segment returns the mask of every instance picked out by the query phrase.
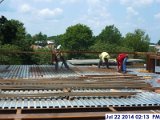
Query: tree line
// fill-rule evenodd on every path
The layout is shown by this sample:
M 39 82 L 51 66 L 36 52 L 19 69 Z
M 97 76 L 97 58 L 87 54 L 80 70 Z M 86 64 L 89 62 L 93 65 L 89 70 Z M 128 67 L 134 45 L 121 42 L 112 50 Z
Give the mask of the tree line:
M 62 50 L 73 51 L 96 51 L 119 52 L 142 52 L 155 51 L 155 49 L 149 47 L 150 42 L 150 38 L 148 34 L 146 34 L 144 30 L 140 29 L 136 29 L 133 33 L 128 33 L 123 37 L 121 33 L 118 28 L 114 25 L 109 25 L 105 26 L 103 30 L 96 36 L 94 36 L 92 30 L 86 25 L 82 24 L 78 24 L 71 26 L 67 28 L 65 33 L 60 35 L 49 37 L 41 32 L 32 36 L 31 34 L 27 33 L 23 23 L 18 20 L 13 20 L 15 19 L 8 20 L 5 16 L 1 16 L 0 21 L 0 46 L 1 54 L 0 63 L 3 64 L 51 64 L 51 54 L 2 54 L 3 52 L 1 51 L 37 51 L 48 52 L 52 50 L 48 48 L 43 47 L 47 44 L 47 40 L 53 40 L 56 46 L 57 45 L 61 44 L 62 46 Z M 74 58 L 92 58 L 96 57 L 95 55 L 83 54 L 67 54 L 67 58 L 69 59 Z M 40 49 L 33 50 L 30 45 L 37 44 L 36 41 L 41 41 L 40 44 L 43 48 Z M 160 44 L 160 41 L 156 42 Z

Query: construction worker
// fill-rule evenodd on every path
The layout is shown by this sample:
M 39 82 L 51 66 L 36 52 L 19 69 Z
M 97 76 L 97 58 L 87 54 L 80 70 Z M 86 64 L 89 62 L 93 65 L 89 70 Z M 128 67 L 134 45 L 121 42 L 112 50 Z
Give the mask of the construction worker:
M 56 61 L 55 66 L 55 70 L 58 70 L 59 62 L 60 61 L 62 61 L 62 64 L 66 67 L 64 68 L 69 69 L 69 67 L 66 61 L 63 56 L 63 53 L 60 51 L 61 45 L 60 46 L 59 44 L 55 50 L 55 63 Z M 62 67 L 62 66 L 61 65 L 61 67 Z
M 118 72 L 121 72 L 126 73 L 126 63 L 128 58 L 128 54 L 122 53 L 120 54 L 119 54 L 117 58 L 117 62 Z
M 107 68 L 109 68 L 109 65 L 108 60 L 110 57 L 110 55 L 106 52 L 101 52 L 103 53 L 99 54 L 99 60 L 98 67 L 99 69 L 101 65 L 106 65 Z

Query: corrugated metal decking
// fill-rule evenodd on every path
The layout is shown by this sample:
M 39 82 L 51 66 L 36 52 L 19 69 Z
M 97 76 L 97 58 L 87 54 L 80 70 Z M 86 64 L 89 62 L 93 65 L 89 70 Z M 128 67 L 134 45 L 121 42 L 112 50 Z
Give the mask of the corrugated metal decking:
M 47 78 L 56 78 L 77 76 L 77 74 L 72 70 L 60 69 L 57 71 L 55 71 L 54 66 L 55 65 L 0 65 L 0 78 L 7 79 L 17 79 L 21 78 L 26 79 L 31 79 L 38 78 L 36 79 Z
M 4 65 L 0 65 L 0 89 L 1 87 L 0 96 L 0 113 L 6 112 L 10 112 L 12 113 L 15 109 L 17 114 L 10 117 L 11 118 L 30 119 L 37 118 L 35 119 L 46 118 L 56 118 L 52 115 L 47 115 L 44 117 L 42 117 L 41 111 L 48 113 L 50 110 L 54 113 L 62 113 L 66 112 L 71 113 L 82 112 L 93 112 L 120 111 L 132 109 L 135 110 L 156 110 L 160 110 L 160 94 L 150 91 L 153 89 L 146 81 L 142 76 L 138 76 L 135 74 L 125 74 L 117 73 L 115 68 L 107 69 L 99 69 L 96 67 L 71 67 L 71 70 L 59 69 L 59 71 L 55 71 L 53 65 L 9 65 L 11 66 Z M 39 113 L 39 116 L 28 117 L 22 114 L 26 112 L 28 116 L 28 112 L 33 113 Z M 0 115 L 0 119 L 6 117 L 7 115 Z M 103 118 L 103 115 L 99 113 L 99 117 L 97 118 Z M 74 99 L 69 99 L 68 97 L 72 97 Z M 73 116 L 77 118 L 81 116 Z M 96 116 L 92 114 L 95 119 Z M 84 116 L 88 117 L 84 113 Z M 64 89 L 69 91 L 64 91 Z
M 39 97 L 33 97 L 23 98 L 19 97 L 15 98 L 16 97 L 10 98 L 1 98 L 0 101 L 0 108 L 2 109 L 6 109 L 29 108 L 65 108 L 70 107 L 74 108 L 81 107 L 103 107 L 116 106 L 120 107 L 125 106 L 159 106 L 160 104 L 160 94 L 159 94 L 152 92 L 148 92 L 142 91 L 144 92 L 137 93 L 136 95 L 128 97 L 122 97 L 98 96 L 75 96 L 73 100 L 69 100 L 64 97 L 66 96 L 51 96 L 47 97 L 47 96 L 43 98 Z M 46 91 L 35 91 L 31 90 L 33 91 L 6 91 L 3 93 L 10 94 L 24 94 L 40 93 L 49 93 Z M 127 92 L 135 92 L 135 90 L 131 90 Z M 106 90 L 98 90 L 103 92 Z M 87 91 L 89 90 L 85 90 L 83 91 Z

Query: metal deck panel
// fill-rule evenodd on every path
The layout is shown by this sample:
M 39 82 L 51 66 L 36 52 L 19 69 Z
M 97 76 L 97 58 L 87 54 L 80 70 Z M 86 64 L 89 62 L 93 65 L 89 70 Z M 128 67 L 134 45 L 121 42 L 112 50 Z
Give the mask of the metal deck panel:
M 138 94 L 132 97 L 125 98 L 109 97 L 111 98 L 105 97 L 75 97 L 74 100 L 68 100 L 64 98 L 60 97 L 54 98 L 46 98 L 26 99 L 6 99 L 1 99 L 0 102 L 0 108 L 2 109 L 9 108 L 7 109 L 14 108 L 65 108 L 70 107 L 74 108 L 81 107 L 95 107 L 114 106 L 120 106 L 118 107 L 125 106 L 159 106 L 160 104 L 160 95 L 152 92 L 141 92 L 143 93 L 138 93 Z
M 74 72 L 75 71 L 69 70 L 64 69 L 66 68 L 61 69 L 61 68 L 57 71 L 55 71 L 54 66 L 55 65 L 8 65 L 10 66 L 6 65 L 0 65 L 0 78 L 7 79 L 21 79 L 19 78 L 26 79 L 34 79 L 51 78 L 57 78 L 74 77 L 79 75 Z

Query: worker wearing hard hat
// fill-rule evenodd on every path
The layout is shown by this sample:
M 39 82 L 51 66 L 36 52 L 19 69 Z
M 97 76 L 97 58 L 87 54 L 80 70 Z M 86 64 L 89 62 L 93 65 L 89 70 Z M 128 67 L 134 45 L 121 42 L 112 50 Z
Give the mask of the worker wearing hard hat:
M 62 63 L 65 67 L 65 68 L 69 69 L 69 67 L 66 61 L 63 56 L 63 53 L 60 51 L 61 45 L 58 45 L 56 49 L 55 50 L 55 63 L 56 61 L 55 66 L 55 70 L 58 70 L 59 62 L 60 61 L 62 61 Z
M 118 72 L 121 72 L 126 73 L 126 65 L 128 57 L 128 54 L 122 53 L 120 54 L 119 54 L 117 58 L 117 62 Z
M 99 54 L 99 60 L 98 67 L 99 69 L 101 65 L 106 65 L 107 68 L 109 68 L 109 65 L 108 60 L 110 57 L 110 55 L 106 52 L 101 52 L 103 53 Z

